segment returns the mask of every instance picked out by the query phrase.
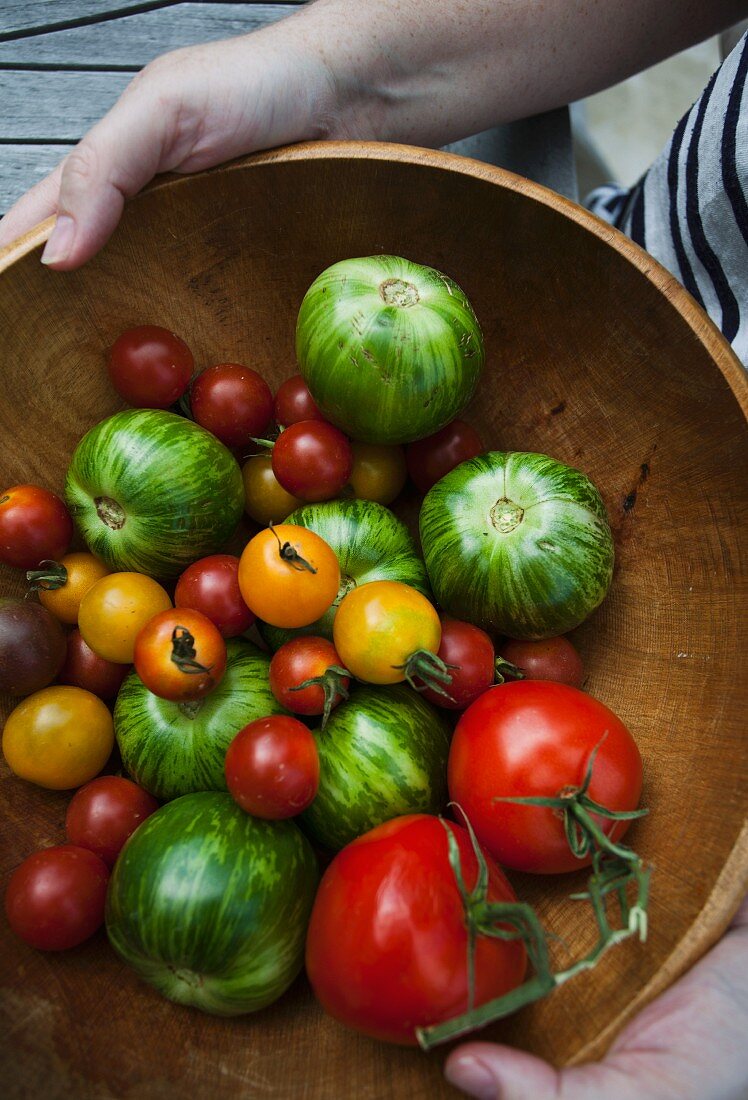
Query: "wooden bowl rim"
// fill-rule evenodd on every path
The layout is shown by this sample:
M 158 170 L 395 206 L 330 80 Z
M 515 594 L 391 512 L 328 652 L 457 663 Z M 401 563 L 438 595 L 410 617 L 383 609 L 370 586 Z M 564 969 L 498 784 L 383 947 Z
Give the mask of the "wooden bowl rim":
M 312 160 L 373 160 L 420 165 L 488 182 L 525 196 L 575 222 L 621 255 L 657 288 L 679 314 L 720 370 L 748 422 L 748 373 L 718 328 L 676 277 L 628 237 L 575 202 L 542 185 L 499 167 L 450 153 L 397 143 L 365 141 L 304 142 L 249 155 L 200 173 L 159 175 L 139 195 L 189 182 L 194 175 L 244 171 L 267 164 Z M 567 1064 L 579 1064 L 601 1057 L 624 1025 L 641 1009 L 695 963 L 728 927 L 748 888 L 748 817 L 700 913 L 662 965 L 632 1000 L 601 1032 L 574 1055 Z M 0 251 L 0 274 L 45 243 L 53 230 L 54 215 L 35 226 Z M 139 200 L 137 195 L 127 205 Z

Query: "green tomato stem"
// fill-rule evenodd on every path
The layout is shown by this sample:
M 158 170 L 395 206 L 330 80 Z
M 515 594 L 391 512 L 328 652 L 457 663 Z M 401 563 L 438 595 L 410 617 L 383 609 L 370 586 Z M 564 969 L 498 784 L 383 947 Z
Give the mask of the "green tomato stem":
M 323 675 L 305 680 L 289 690 L 299 691 L 312 686 L 318 686 L 322 688 L 324 701 L 323 705 L 321 729 L 324 730 L 333 708 L 341 699 L 346 701 L 349 697 L 349 692 L 346 683 L 351 675 L 349 671 L 339 666 L 329 666 Z
M 68 575 L 66 567 L 61 563 L 48 559 L 40 561 L 40 569 L 26 571 L 26 579 L 30 584 L 29 594 L 39 590 L 55 590 L 61 588 L 67 583 Z

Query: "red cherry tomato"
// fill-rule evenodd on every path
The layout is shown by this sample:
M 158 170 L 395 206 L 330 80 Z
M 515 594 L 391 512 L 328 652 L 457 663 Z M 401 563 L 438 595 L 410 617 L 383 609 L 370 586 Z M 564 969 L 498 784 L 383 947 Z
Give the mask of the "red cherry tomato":
M 257 817 L 273 820 L 294 816 L 308 807 L 316 796 L 319 780 L 319 759 L 315 740 L 308 728 L 299 720 L 289 716 L 276 715 L 255 721 L 244 727 L 231 742 L 226 755 L 225 770 L 228 789 L 241 808 Z
M 188 567 L 178 580 L 175 592 L 175 606 L 193 609 L 202 613 L 215 625 L 224 638 L 236 637 L 249 629 L 256 619 L 244 601 L 238 583 L 239 558 L 231 555 L 212 555 L 199 560 Z
M 451 683 L 445 688 L 446 696 L 426 687 L 422 694 L 431 702 L 446 709 L 459 710 L 464 709 L 494 684 L 495 656 L 493 643 L 488 635 L 481 629 L 468 623 L 441 616 L 442 632 L 438 655 L 450 667 Z
M 284 643 L 272 657 L 269 672 L 270 688 L 278 702 L 287 709 L 299 714 L 329 716 L 330 710 L 346 697 L 351 678 L 342 674 L 340 658 L 333 644 L 324 638 L 312 636 L 302 636 Z M 300 685 L 313 679 L 321 682 L 300 689 Z
M 476 886 L 479 865 L 465 827 L 427 815 L 410 815 L 393 819 L 358 838 L 336 855 L 324 874 L 314 904 L 307 937 L 306 968 L 313 990 L 324 1008 L 340 1022 L 375 1038 L 414 1046 L 416 1028 L 441 1023 L 464 1012 L 468 1006 L 468 935 L 464 905 L 448 855 L 447 827 L 457 842 L 463 878 L 468 892 Z M 525 973 L 526 953 L 522 942 L 477 936 L 475 956 L 475 1007 L 519 986 Z M 515 894 L 499 868 L 488 858 L 488 902 L 515 902 Z
M 108 661 L 94 653 L 84 640 L 79 630 L 75 629 L 68 635 L 66 659 L 58 676 L 59 683 L 82 688 L 106 701 L 114 699 L 130 669 L 129 665 Z
M 134 648 L 134 664 L 136 672 L 148 690 L 162 698 L 175 702 L 185 702 L 197 700 L 210 693 L 222 680 L 226 665 L 226 645 L 218 629 L 204 614 L 187 608 L 175 608 L 158 613 L 145 624 L 136 637 Z
M 564 830 L 563 815 L 549 807 L 513 804 L 500 799 L 520 797 L 561 797 L 582 786 L 593 752 L 597 747 L 588 796 L 599 805 L 614 811 L 631 811 L 637 809 L 642 785 L 642 760 L 631 733 L 611 710 L 591 696 L 567 685 L 540 680 L 524 680 L 495 687 L 481 695 L 460 717 L 452 742 L 448 766 L 449 798 L 460 805 L 481 843 L 503 866 L 534 873 L 557 873 L 577 870 L 591 861 L 573 856 Z M 613 841 L 620 839 L 630 822 L 615 822 L 597 816 L 596 822 Z
M 179 336 L 159 326 L 145 325 L 126 330 L 118 337 L 110 351 L 108 361 L 109 377 L 115 389 L 126 402 L 134 407 L 153 408 L 167 408 L 179 399 L 187 389 L 194 369 L 194 361 L 191 351 Z
M 102 776 L 92 780 L 77 791 L 69 804 L 65 821 L 67 839 L 72 844 L 92 851 L 110 867 L 114 864 L 120 851 L 129 837 L 143 820 L 158 809 L 159 803 L 154 797 L 128 779 L 116 776 Z
M 89 849 L 71 845 L 63 845 L 36 852 L 23 861 L 10 878 L 5 896 L 6 915 L 13 932 L 33 947 L 43 950 L 63 950 L 77 946 L 96 932 L 103 922 L 109 871 L 105 863 Z
M 306 502 L 318 502 L 334 498 L 349 481 L 353 464 L 353 455 L 349 440 L 339 429 L 323 420 L 305 420 L 293 424 L 282 432 L 274 444 L 272 454 L 272 468 L 278 482 L 288 492 Z
M 315 403 L 303 378 L 300 374 L 296 374 L 283 382 L 277 390 L 274 403 L 274 418 L 276 423 L 285 427 L 303 420 L 325 419 Z
M 420 492 L 425 493 L 438 481 L 459 464 L 483 452 L 485 448 L 476 430 L 464 421 L 458 419 L 453 421 L 435 434 L 412 443 L 406 449 L 406 461 L 409 475 Z
M 228 447 L 237 448 L 245 447 L 251 443 L 251 437 L 262 436 L 269 424 L 273 413 L 273 398 L 269 386 L 257 372 L 248 367 L 232 363 L 223 363 L 208 368 L 199 374 L 192 386 L 190 398 L 192 413 L 196 422 L 211 432 Z
M 73 536 L 73 523 L 66 506 L 58 496 L 46 489 L 33 485 L 21 484 L 0 492 L 0 561 L 17 568 L 30 570 L 37 568 L 41 561 L 61 558 L 67 551 Z
M 584 670 L 580 656 L 570 641 L 563 636 L 541 640 L 531 641 L 507 639 L 498 649 L 499 656 L 519 670 L 525 679 L 554 681 L 581 688 L 584 678 Z M 499 667 L 499 672 L 506 677 L 511 677 L 511 671 Z

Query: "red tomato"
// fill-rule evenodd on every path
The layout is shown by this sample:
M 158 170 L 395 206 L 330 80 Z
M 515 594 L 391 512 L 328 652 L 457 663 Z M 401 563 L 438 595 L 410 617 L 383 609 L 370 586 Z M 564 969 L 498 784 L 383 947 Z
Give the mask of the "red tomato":
M 222 554 L 205 557 L 195 562 L 186 569 L 177 582 L 175 593 L 175 606 L 193 609 L 202 613 L 215 625 L 224 638 L 235 637 L 250 629 L 256 618 L 244 602 L 238 583 L 239 557 Z
M 409 475 L 420 492 L 425 493 L 438 481 L 459 464 L 483 452 L 485 448 L 477 432 L 472 426 L 461 420 L 454 420 L 438 432 L 430 436 L 412 443 L 406 449 L 406 461 Z
M 71 845 L 61 845 L 36 852 L 23 861 L 11 876 L 5 895 L 5 907 L 9 923 L 14 933 L 31 946 L 43 950 L 63 950 L 77 946 L 96 932 L 103 922 L 109 871 L 105 863 L 89 849 Z
M 548 681 L 525 680 L 494 687 L 472 704 L 460 718 L 452 742 L 448 766 L 449 797 L 460 806 L 469 819 L 481 843 L 502 865 L 523 871 L 541 873 L 563 873 L 589 865 L 590 859 L 578 859 L 571 851 L 564 831 L 563 816 L 555 809 L 499 801 L 506 797 L 561 797 L 582 786 L 593 750 L 597 748 L 588 797 L 612 811 L 633 811 L 638 805 L 642 783 L 642 762 L 638 748 L 627 728 L 603 703 L 572 687 Z M 629 823 L 594 818 L 612 840 L 619 840 Z
M 283 382 L 277 390 L 274 405 L 274 418 L 276 423 L 285 427 L 297 422 L 305 420 L 323 420 L 324 418 L 317 406 L 301 374 L 296 374 Z
M 13 567 L 30 570 L 37 568 L 41 561 L 60 558 L 66 553 L 73 536 L 73 523 L 66 506 L 56 494 L 38 486 L 22 484 L 10 488 L 0 494 L 0 561 Z
M 229 791 L 240 806 L 247 812 L 264 819 L 275 820 L 294 816 L 307 808 L 316 796 L 319 780 L 319 759 L 315 740 L 308 728 L 299 720 L 289 716 L 276 715 L 254 721 L 241 729 L 229 746 L 225 762 L 225 773 Z
M 445 688 L 447 695 L 440 694 L 430 688 L 424 688 L 423 695 L 432 703 L 447 709 L 458 710 L 464 709 L 493 685 L 495 656 L 493 643 L 488 635 L 481 629 L 471 624 L 441 616 L 442 634 L 437 656 L 450 667 L 451 681 Z
M 67 839 L 72 844 L 92 851 L 110 867 L 114 864 L 120 851 L 129 837 L 143 820 L 158 809 L 159 803 L 154 797 L 128 779 L 116 776 L 102 776 L 92 780 L 77 791 L 69 804 L 65 821 Z
M 532 641 L 507 639 L 498 649 L 499 656 L 521 671 L 525 679 L 549 680 L 567 684 L 581 689 L 584 678 L 584 670 L 580 656 L 570 641 L 564 635 L 558 637 Z M 499 665 L 499 671 L 502 675 L 511 676 L 511 671 L 502 669 Z
M 187 608 L 174 608 L 159 613 L 147 622 L 137 635 L 134 648 L 134 666 L 138 675 L 149 690 L 160 697 L 175 702 L 195 701 L 210 693 L 222 680 L 226 665 L 226 645 L 218 629 L 204 614 Z
M 353 464 L 353 455 L 349 440 L 339 429 L 323 420 L 308 420 L 296 422 L 282 432 L 274 444 L 272 454 L 272 469 L 278 481 L 287 492 L 307 502 L 318 502 L 334 498 L 349 481 Z
M 115 698 L 124 679 L 130 670 L 129 665 L 108 661 L 94 653 L 84 640 L 79 630 L 75 629 L 68 635 L 66 659 L 58 676 L 59 683 L 78 687 L 90 692 L 103 700 L 108 701 Z
M 239 448 L 251 443 L 251 437 L 262 436 L 269 424 L 273 413 L 273 398 L 270 388 L 263 378 L 253 369 L 235 363 L 222 363 L 206 369 L 199 374 L 192 386 L 190 395 L 192 413 L 196 422 L 211 432 L 228 447 Z
M 108 361 L 109 377 L 115 389 L 126 402 L 134 407 L 153 408 L 167 408 L 179 399 L 187 389 L 194 369 L 194 361 L 191 351 L 179 336 L 159 326 L 145 325 L 126 330 L 118 337 L 110 351 Z
M 351 678 L 343 674 L 340 658 L 333 644 L 324 638 L 312 636 L 302 636 L 284 643 L 272 657 L 269 672 L 270 688 L 278 702 L 287 709 L 295 713 L 307 715 L 325 715 L 325 723 L 331 709 L 346 697 Z M 313 679 L 321 681 L 304 688 L 299 685 Z
M 477 884 L 478 863 L 465 827 L 425 815 L 407 815 L 385 823 L 358 838 L 335 857 L 322 878 L 310 920 L 306 951 L 306 968 L 313 990 L 324 1008 L 339 1021 L 374 1038 L 414 1046 L 416 1028 L 443 1022 L 465 1012 L 468 1006 L 467 931 L 464 904 L 449 860 L 446 827 L 457 841 L 463 876 L 468 892 Z M 478 936 L 475 957 L 475 1006 L 480 1006 L 521 984 L 527 959 L 523 943 Z M 513 902 L 517 899 L 500 869 L 488 859 L 488 902 Z

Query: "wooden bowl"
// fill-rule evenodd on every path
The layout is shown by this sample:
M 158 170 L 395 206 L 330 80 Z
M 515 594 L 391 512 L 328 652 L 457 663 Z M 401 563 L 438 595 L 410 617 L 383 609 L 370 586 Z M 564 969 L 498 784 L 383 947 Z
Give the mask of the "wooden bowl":
M 128 204 L 119 230 L 102 253 L 76 274 L 51 273 L 37 261 L 50 226 L 40 226 L 0 256 L 3 397 L 0 403 L 0 483 L 36 482 L 59 490 L 73 446 L 91 425 L 120 407 L 103 371 L 103 352 L 124 328 L 149 321 L 175 329 L 193 348 L 199 366 L 230 360 L 252 364 L 274 385 L 295 371 L 293 329 L 302 294 L 322 268 L 342 258 L 382 252 L 400 254 L 449 273 L 467 291 L 484 329 L 488 359 L 485 375 L 467 415 L 492 448 L 542 451 L 585 470 L 602 490 L 615 534 L 618 561 L 612 590 L 600 609 L 575 635 L 589 671 L 588 689 L 623 717 L 642 748 L 650 816 L 633 826 L 630 840 L 654 866 L 648 943 L 627 942 L 549 999 L 484 1032 L 562 1064 L 600 1056 L 625 1021 L 676 978 L 723 932 L 745 889 L 748 836 L 744 824 L 748 753 L 744 732 L 748 684 L 740 669 L 746 648 L 745 563 L 738 533 L 748 487 L 748 387 L 744 371 L 713 325 L 675 280 L 634 244 L 575 205 L 531 183 L 484 164 L 402 146 L 339 143 L 284 148 L 201 176 L 164 179 Z M 39 954 L 16 941 L 1 921 L 6 1096 L 233 1096 L 422 1098 L 457 1095 L 442 1079 L 443 1054 L 387 1047 L 349 1032 L 321 1013 L 302 977 L 275 1006 L 252 1016 L 225 1021 L 172 1005 L 137 978 L 110 950 L 103 935 L 68 954 Z M 32 849 L 61 842 L 68 795 L 42 791 L 3 771 L 3 879 Z M 579 950 L 578 906 L 566 897 L 584 878 L 513 878 L 522 895 L 538 905 L 547 927 Z M 18 574 L 2 569 L 1 593 L 21 592 Z

